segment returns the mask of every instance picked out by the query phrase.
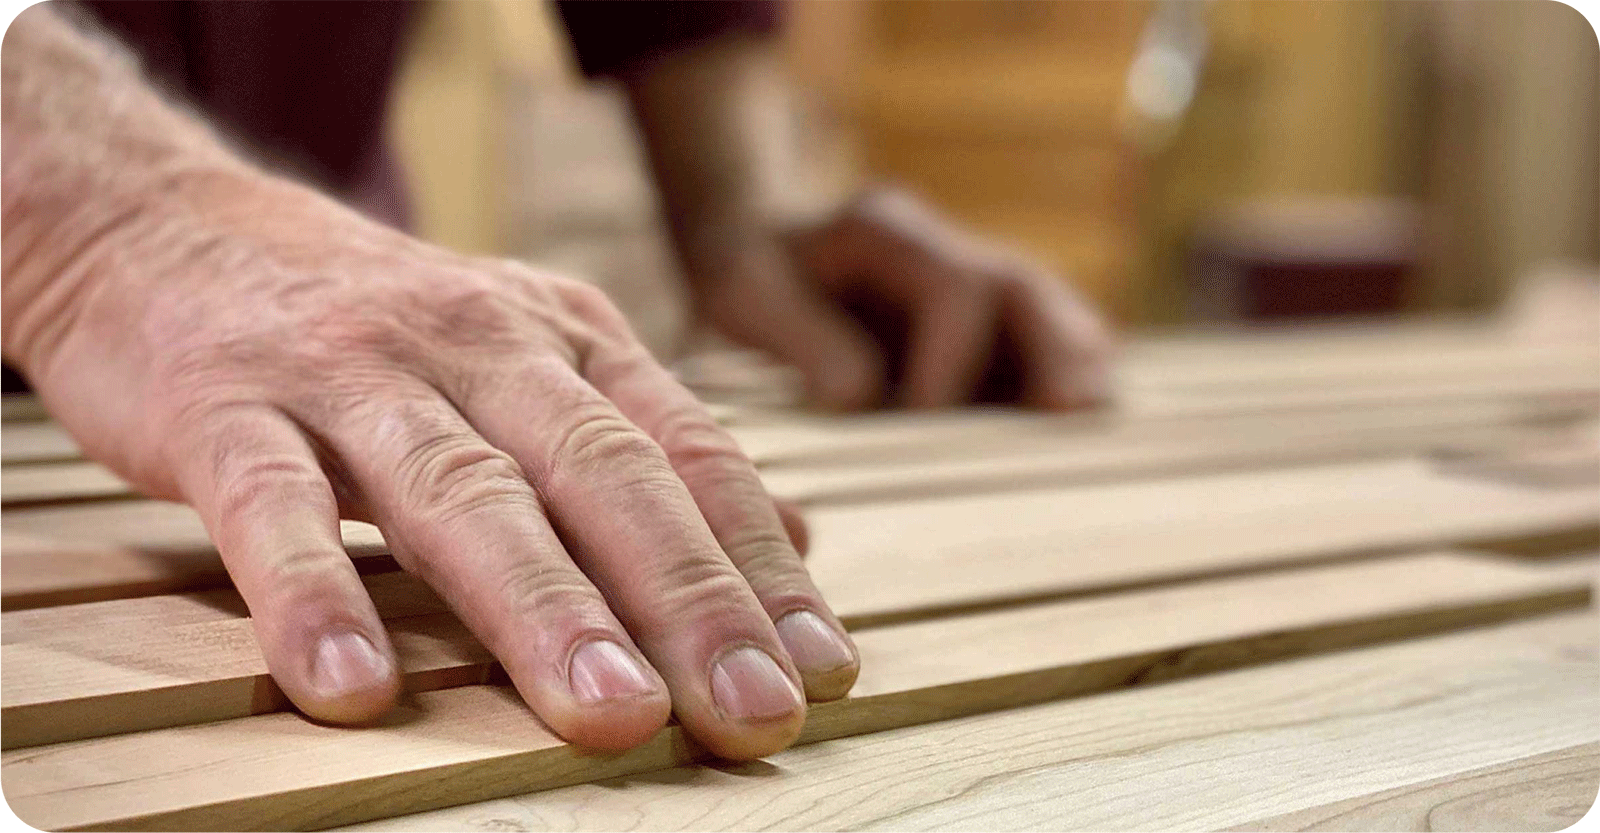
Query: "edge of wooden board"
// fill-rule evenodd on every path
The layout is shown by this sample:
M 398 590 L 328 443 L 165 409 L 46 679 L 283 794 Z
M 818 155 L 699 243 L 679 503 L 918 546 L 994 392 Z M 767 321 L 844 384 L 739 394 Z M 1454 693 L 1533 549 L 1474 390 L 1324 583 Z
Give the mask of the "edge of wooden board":
M 287 712 L 4 752 L 0 778 L 13 811 L 35 826 L 54 829 L 167 828 L 240 829 L 331 826 L 667 767 L 705 757 L 675 726 L 638 749 L 619 755 L 593 755 L 563 744 L 538 725 L 509 689 L 469 686 L 420 694 L 381 729 L 340 729 L 315 725 Z M 1139 646 L 1064 662 L 1034 658 L 1032 668 L 1006 667 L 1000 673 L 927 664 L 925 651 L 863 681 L 867 694 L 813 708 L 800 742 L 807 743 L 1129 686 L 1155 683 L 1322 651 L 1340 650 L 1548 613 L 1591 604 L 1591 565 L 1540 575 L 1466 556 L 1417 556 L 1407 571 L 1444 576 L 1456 567 L 1462 598 L 1421 604 L 1395 604 L 1362 617 L 1330 617 L 1318 623 L 1286 624 L 1283 618 L 1250 632 L 1187 640 L 1175 621 Z M 949 644 L 994 638 L 998 621 L 1017 635 L 1038 635 L 1027 610 L 925 623 L 862 634 L 864 658 L 876 643 L 926 645 L 929 628 L 943 628 Z M 1504 572 L 1506 587 L 1493 591 L 1496 571 Z

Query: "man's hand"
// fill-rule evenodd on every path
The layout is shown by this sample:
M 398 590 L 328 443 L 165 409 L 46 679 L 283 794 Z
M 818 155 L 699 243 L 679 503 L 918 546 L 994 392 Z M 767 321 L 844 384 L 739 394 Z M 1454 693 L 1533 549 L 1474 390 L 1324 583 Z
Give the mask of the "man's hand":
M 1016 403 L 1061 410 L 1101 403 L 1108 395 L 1109 338 L 1097 315 L 1058 277 L 971 237 L 907 195 L 879 192 L 857 200 L 826 222 L 781 233 L 747 230 L 731 235 L 686 235 L 687 261 L 699 274 L 692 283 L 700 309 L 723 333 L 788 361 L 803 371 L 812 397 L 826 406 L 848 409 L 881 406 L 928 408 L 975 402 Z
M 384 713 L 402 687 L 394 649 L 338 537 L 340 515 L 376 522 L 402 566 L 431 584 L 500 661 L 531 708 L 558 734 L 581 745 L 621 750 L 650 738 L 673 713 L 710 750 L 733 759 L 767 755 L 794 741 L 807 700 L 842 697 L 857 675 L 855 650 L 812 583 L 754 469 L 701 405 L 650 357 L 606 298 L 588 285 L 516 264 L 455 255 L 384 228 L 314 192 L 236 163 L 203 132 L 138 87 L 134 74 L 40 6 L 19 15 L 4 48 L 5 350 L 86 450 L 152 495 L 189 501 L 200 511 L 250 612 L 268 668 L 295 704 L 315 718 L 356 723 Z
M 787 89 L 770 42 L 730 36 L 650 62 L 626 78 L 626 90 L 668 212 L 667 219 L 699 313 L 726 335 L 792 363 L 804 372 L 812 399 L 838 409 L 880 406 L 936 407 L 969 402 L 1012 402 L 1047 408 L 1071 408 L 1106 399 L 1110 339 L 1098 316 L 1058 277 L 974 238 L 906 195 L 880 192 L 856 199 L 830 219 L 797 229 L 785 219 L 795 213 L 791 196 L 806 190 L 798 178 L 788 130 Z

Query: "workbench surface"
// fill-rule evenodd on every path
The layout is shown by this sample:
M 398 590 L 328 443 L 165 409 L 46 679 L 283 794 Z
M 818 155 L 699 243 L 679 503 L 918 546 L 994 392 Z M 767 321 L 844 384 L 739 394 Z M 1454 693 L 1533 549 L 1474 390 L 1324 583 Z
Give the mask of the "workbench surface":
M 753 459 L 771 491 L 804 507 L 812 535 L 811 572 L 862 648 L 863 676 L 848 700 L 814 706 L 800 745 L 758 763 L 714 764 L 673 726 L 635 752 L 597 757 L 548 734 L 506 688 L 492 658 L 418 580 L 398 572 L 377 529 L 346 522 L 345 543 L 394 635 L 413 695 L 388 723 L 364 730 L 317 726 L 295 714 L 267 676 L 243 609 L 192 511 L 139 498 L 116 475 L 80 458 L 75 441 L 29 401 L 7 400 L 3 435 L 3 700 L 1 773 L 8 803 L 24 820 L 44 828 L 475 830 L 1016 829 L 1563 829 L 1590 809 L 1600 785 L 1600 629 L 1591 605 L 1600 549 L 1600 348 L 1591 337 L 1536 338 L 1501 328 L 1455 325 L 1136 340 L 1127 347 L 1116 410 L 1063 417 L 990 410 L 848 417 L 810 415 L 785 406 L 781 378 L 720 358 L 682 369 Z

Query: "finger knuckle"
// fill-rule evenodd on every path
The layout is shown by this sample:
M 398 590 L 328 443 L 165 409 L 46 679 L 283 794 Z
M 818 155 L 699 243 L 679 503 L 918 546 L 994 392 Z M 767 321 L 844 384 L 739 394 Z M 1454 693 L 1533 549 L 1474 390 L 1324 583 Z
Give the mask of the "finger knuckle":
M 565 279 L 556 284 L 556 291 L 569 308 L 575 312 L 586 317 L 608 318 L 616 313 L 616 308 L 607 294 L 597 286 L 579 280 Z
M 639 467 L 639 472 L 649 474 L 668 468 L 666 455 L 658 444 L 620 415 L 607 413 L 591 415 L 577 420 L 558 437 L 552 449 L 550 478 L 555 479 L 564 475 L 585 476 L 600 468 L 623 462 Z
M 337 569 L 340 562 L 337 554 L 315 547 L 291 549 L 262 555 L 264 585 L 280 604 L 292 600 L 301 600 L 338 591 L 340 584 Z
M 497 590 L 514 621 L 547 620 L 557 617 L 581 616 L 601 607 L 601 603 L 592 587 L 576 572 L 553 567 L 529 560 L 508 568 L 501 578 Z
M 508 455 L 477 438 L 466 435 L 443 434 L 424 441 L 410 451 L 399 465 L 403 505 L 442 520 L 448 520 L 470 515 L 485 509 L 513 504 L 521 509 L 538 511 L 538 507 L 517 463 Z
M 661 445 L 676 469 L 739 471 L 752 466 L 733 437 L 720 427 L 704 408 L 697 405 L 687 405 L 671 410 L 661 419 L 657 432 Z
M 675 622 L 723 621 L 734 620 L 747 613 L 750 596 L 749 584 L 731 564 L 721 557 L 708 554 L 700 556 L 683 556 L 672 559 L 661 565 L 659 578 L 663 586 L 664 612 Z
M 324 502 L 332 496 L 326 478 L 320 470 L 308 460 L 294 454 L 265 452 L 235 453 L 224 446 L 216 452 L 219 459 L 215 463 L 218 474 L 217 510 L 222 517 L 247 517 L 264 506 L 278 504 L 304 505 L 309 501 Z

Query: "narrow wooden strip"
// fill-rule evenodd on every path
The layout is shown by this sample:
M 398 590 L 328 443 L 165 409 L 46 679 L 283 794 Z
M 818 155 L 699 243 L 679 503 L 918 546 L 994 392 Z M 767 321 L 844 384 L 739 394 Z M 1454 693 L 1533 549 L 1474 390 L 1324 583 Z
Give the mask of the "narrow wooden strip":
M 6 394 L 0 397 L 0 422 L 9 423 L 17 423 L 48 419 L 49 415 L 37 397 L 31 394 Z
M 1315 426 L 1327 432 L 1361 432 L 1389 428 L 1411 430 L 1497 425 L 1540 425 L 1581 419 L 1600 410 L 1600 397 L 1556 397 L 1525 400 L 1489 398 L 1481 401 L 1392 403 L 1380 401 L 1361 408 L 1315 407 L 1289 413 L 1230 409 L 1203 400 L 1127 403 L 1113 410 L 1055 414 L 972 408 L 948 414 L 882 414 L 843 416 L 786 414 L 784 418 L 734 427 L 731 432 L 758 467 L 769 473 L 788 466 L 853 465 L 973 458 L 1005 452 L 1062 451 L 1082 445 L 1099 446 L 1188 436 L 1196 443 L 1239 436 L 1271 437 L 1286 431 L 1308 433 Z
M 1600 487 L 1535 488 L 1441 475 L 1425 460 L 1399 459 L 1122 484 L 845 507 L 822 506 L 806 513 L 813 540 L 808 566 L 837 612 L 858 624 L 920 616 L 950 608 L 1028 597 L 1091 591 L 1375 551 L 1471 545 L 1519 546 L 1524 540 L 1555 538 L 1581 541 L 1600 526 Z M 6 511 L 0 562 L 0 600 L 8 611 L 46 601 L 53 604 L 217 586 L 223 578 L 216 555 L 192 510 L 172 504 L 132 501 Z M 373 526 L 346 522 L 345 541 L 359 565 L 387 550 Z
M 1524 439 L 1528 429 L 1470 424 L 1463 426 L 1423 425 L 1349 429 L 1329 428 L 1310 422 L 1278 426 L 1272 432 L 1227 432 L 1208 437 L 1164 434 L 1133 439 L 1111 436 L 1104 441 L 1019 450 L 955 460 L 912 460 L 866 466 L 780 467 L 763 471 L 762 478 L 772 493 L 804 505 L 849 505 L 914 498 L 1113 482 L 1388 457 L 1455 443 L 1471 443 L 1486 446 L 1510 444 Z
M 75 441 L 55 422 L 43 420 L 35 422 L 7 422 L 0 426 L 0 464 L 6 465 L 59 462 L 82 459 L 82 454 Z
M 0 468 L 0 503 L 8 508 L 57 503 L 131 498 L 137 496 L 132 488 L 113 472 L 97 463 L 85 461 L 74 461 L 63 463 L 28 466 L 11 466 Z
M 689 766 L 368 822 L 348 829 L 377 831 L 498 830 L 1213 830 L 1296 806 L 1310 806 L 1414 783 L 1423 775 L 1494 764 L 1600 738 L 1600 722 L 1593 719 L 1600 667 L 1592 661 L 1600 629 L 1590 611 L 1255 667 L 1244 670 L 798 747 L 746 766 Z M 1459 824 L 1434 828 L 1371 824 L 1347 829 L 1521 829 L 1513 824 Z M 1296 829 L 1267 822 L 1263 830 Z
M 243 602 L 229 589 L 198 593 L 130 599 L 4 613 L 0 665 L 7 670 L 0 683 L 0 744 L 8 748 L 279 711 L 288 702 L 270 679 Z M 483 682 L 493 660 L 447 611 L 447 607 L 424 583 L 402 572 L 365 576 L 366 586 L 385 621 L 412 688 L 424 689 Z
M 1124 361 L 1118 369 L 1118 382 L 1126 386 L 1167 390 L 1213 388 L 1236 390 L 1298 386 L 1355 386 L 1441 380 L 1490 387 L 1528 376 L 1594 378 L 1600 371 L 1600 354 L 1592 349 L 1576 349 L 1562 345 L 1510 345 L 1489 342 L 1452 350 L 1329 350 L 1243 351 L 1224 361 L 1215 356 L 1192 359 L 1152 359 L 1147 356 Z
M 1218 670 L 1269 660 L 1531 615 L 1589 603 L 1589 578 L 1441 553 L 1380 563 L 1304 570 L 1282 575 L 1215 582 L 869 631 L 860 636 L 865 671 L 855 697 L 814 707 L 802 741 L 811 742 Z M 688 761 L 701 755 L 673 727 L 637 751 L 615 756 L 587 756 L 545 733 L 506 689 L 473 686 L 420 694 L 380 729 L 354 730 L 321 727 L 285 713 L 10 751 L 0 755 L 0 772 L 12 810 L 30 824 L 44 829 L 175 828 L 244 829 L 328 826 L 636 772 Z
M 1475 545 L 1486 540 L 1504 544 L 1565 531 L 1578 540 L 1600 523 L 1600 487 L 1537 488 L 1442 476 L 1422 460 L 1402 459 L 1260 472 L 851 507 L 818 507 L 806 514 L 813 544 L 807 567 L 836 610 L 847 611 L 856 623 L 892 621 L 938 613 L 960 597 L 962 605 L 1130 586 L 1174 576 L 1194 577 L 1375 551 Z
M 183 505 L 154 501 L 120 501 L 6 511 L 0 548 L 0 609 L 13 610 L 226 586 L 228 577 L 195 511 Z M 341 522 L 345 545 L 363 571 L 394 569 L 385 543 L 375 526 L 353 521 Z
M 1595 803 L 1600 782 L 1600 743 L 1585 743 L 1566 748 L 1281 815 L 1227 829 L 1234 831 L 1373 831 L 1494 830 L 1557 831 L 1573 827 Z
M 1167 421 L 1098 414 L 1046 415 L 975 409 L 944 414 L 801 418 L 736 428 L 733 433 L 762 470 L 763 479 L 774 494 L 807 503 L 837 503 L 1197 472 L 1258 466 L 1277 467 L 1313 461 L 1419 452 L 1443 446 L 1526 443 L 1593 416 L 1566 406 L 1551 408 L 1523 403 L 1486 402 L 1474 406 L 1392 407 L 1356 412 L 1315 412 L 1290 418 L 1280 414 L 1215 416 Z M 8 467 L 0 471 L 0 493 L 7 508 L 126 498 L 136 494 L 119 477 L 93 462 L 79 461 Z

